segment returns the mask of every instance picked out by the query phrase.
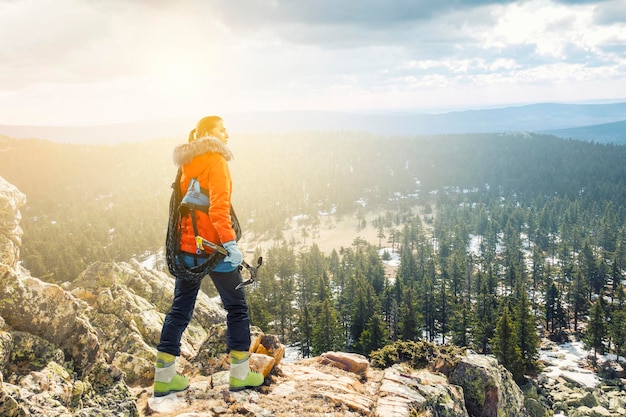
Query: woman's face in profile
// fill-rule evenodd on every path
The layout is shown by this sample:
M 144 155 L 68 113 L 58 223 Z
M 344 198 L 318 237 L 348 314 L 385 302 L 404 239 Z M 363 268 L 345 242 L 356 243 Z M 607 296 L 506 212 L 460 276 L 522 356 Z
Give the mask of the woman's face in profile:
M 218 121 L 217 123 L 210 133 L 210 135 L 211 135 L 219 139 L 222 143 L 227 144 L 229 136 L 226 129 L 223 124 L 223 121 Z

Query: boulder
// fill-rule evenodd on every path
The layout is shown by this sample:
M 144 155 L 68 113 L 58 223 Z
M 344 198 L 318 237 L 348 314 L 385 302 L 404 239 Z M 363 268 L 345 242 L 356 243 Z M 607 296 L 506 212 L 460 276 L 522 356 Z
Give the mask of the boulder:
M 607 410 L 602 407 L 598 406 L 591 408 L 586 406 L 582 406 L 572 411 L 567 415 L 570 417 L 612 417 L 612 414 Z
M 363 356 L 358 354 L 341 352 L 327 352 L 322 354 L 320 358 L 322 363 L 331 365 L 344 370 L 358 375 L 365 376 L 369 367 L 369 361 Z
M 0 177 L 0 264 L 4 264 L 11 268 L 15 268 L 19 259 L 19 248 L 21 245 L 23 232 L 19 224 L 21 220 L 21 215 L 20 208 L 26 204 L 26 196 L 22 193 L 13 185 L 7 182 L 4 178 Z
M 524 406 L 524 398 L 521 390 L 514 381 L 510 372 L 500 365 L 494 357 L 475 354 L 470 354 L 459 362 L 449 376 L 450 383 L 461 386 L 464 392 L 467 410 L 472 417 L 491 417 L 510 416 L 524 417 L 529 416 Z
M 0 415 L 8 417 L 23 417 L 29 415 L 28 411 L 20 404 L 17 401 L 13 396 L 15 393 L 15 389 L 11 386 L 3 384 L 3 380 L 2 373 L 0 373 Z
M 16 330 L 32 334 L 48 341 L 61 349 L 67 357 L 73 361 L 79 372 L 86 372 L 100 355 L 100 344 L 96 332 L 85 313 L 84 305 L 59 286 L 55 284 L 46 283 L 38 279 L 12 269 L 6 265 L 0 264 L 0 314 L 9 326 Z
M 256 342 L 252 344 L 251 348 L 251 352 L 262 354 L 270 356 L 274 359 L 274 366 L 278 366 L 284 356 L 285 352 L 285 346 L 280 342 L 278 337 L 274 335 L 260 334 L 255 338 Z
M 270 379 L 271 391 L 258 401 L 261 406 L 267 408 L 273 404 L 276 415 L 280 415 L 280 411 L 287 415 L 313 416 L 324 415 L 335 410 L 342 415 L 362 415 L 369 416 L 375 404 L 372 393 L 376 391 L 377 383 L 374 379 L 362 382 L 360 376 L 329 364 L 324 366 L 318 358 L 311 358 L 292 363 L 281 364 L 279 374 Z M 282 403 L 282 407 L 275 406 Z
M 258 353 L 252 353 L 250 359 L 250 367 L 254 370 L 261 373 L 266 378 L 270 373 L 273 369 L 275 365 L 275 360 L 273 357 L 266 354 Z
M 380 388 L 376 405 L 376 415 L 394 417 L 417 415 L 447 417 L 458 417 L 469 416 L 464 403 L 463 391 L 460 387 L 449 384 L 445 376 L 433 373 L 426 369 L 414 370 L 404 365 L 395 365 L 384 371 L 383 379 Z
M 279 342 L 278 336 L 272 335 L 268 335 L 261 333 L 255 336 L 250 348 L 251 356 L 251 367 L 262 374 L 267 378 L 268 376 L 275 366 L 279 365 L 285 353 L 285 346 Z

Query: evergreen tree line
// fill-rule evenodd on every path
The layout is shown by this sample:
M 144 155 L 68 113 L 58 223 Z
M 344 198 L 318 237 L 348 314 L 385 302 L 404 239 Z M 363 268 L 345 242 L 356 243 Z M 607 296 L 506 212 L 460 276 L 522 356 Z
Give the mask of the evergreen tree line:
M 537 372 L 540 336 L 564 343 L 570 334 L 583 335 L 588 348 L 623 355 L 626 348 L 625 314 L 623 281 L 626 256 L 626 228 L 613 220 L 624 214 L 612 210 L 589 213 L 578 212 L 579 201 L 567 202 L 555 197 L 540 210 L 511 201 L 493 200 L 483 204 L 467 204 L 470 195 L 450 194 L 434 208 L 419 207 L 419 213 L 395 217 L 390 214 L 377 219 L 392 249 L 401 254 L 401 264 L 395 276 L 386 275 L 379 247 L 357 237 L 350 248 L 339 248 L 326 257 L 315 244 L 297 253 L 286 241 L 268 251 L 258 282 L 248 290 L 253 323 L 266 331 L 279 335 L 284 343 L 298 343 L 303 356 L 317 355 L 327 350 L 344 350 L 368 354 L 392 342 L 422 339 L 438 343 L 450 343 L 485 354 L 492 353 L 510 370 L 518 381 Z M 438 213 L 430 224 L 422 220 L 426 211 Z
M 113 145 L 83 145 L 63 144 L 34 139 L 22 140 L 4 139 L 0 138 L 0 176 L 16 186 L 27 198 L 27 205 L 21 209 L 21 226 L 24 232 L 21 256 L 24 266 L 36 276 L 54 282 L 72 281 L 94 261 L 122 261 L 145 252 L 159 250 L 163 245 L 170 185 L 174 175 L 170 155 L 163 150 L 172 147 L 172 141 Z
M 457 190 L 473 197 L 469 204 L 503 197 L 541 211 L 545 205 L 571 201 L 578 202 L 568 215 L 573 216 L 571 230 L 565 230 L 564 241 L 583 224 L 582 213 L 615 212 L 612 224 L 623 223 L 623 214 L 618 209 L 625 206 L 626 147 L 566 140 L 534 134 L 500 135 L 495 134 L 404 137 L 386 137 L 358 132 L 303 132 L 283 135 L 248 135 L 233 137 L 230 144 L 236 157 L 230 164 L 235 184 L 234 204 L 246 231 L 256 237 L 281 241 L 294 216 L 300 215 L 303 231 L 323 227 L 324 213 L 331 213 L 335 219 L 356 214 L 361 219 L 366 211 L 387 209 L 396 217 L 417 205 L 442 204 Z M 173 147 L 187 139 L 179 138 L 110 145 L 69 145 L 33 139 L 21 140 L 0 137 L 0 175 L 27 195 L 28 203 L 22 211 L 23 243 L 21 257 L 25 266 L 35 275 L 57 282 L 71 281 L 93 261 L 121 261 L 163 248 L 171 182 L 176 174 L 170 156 Z M 619 229 L 595 228 L 590 245 Z M 546 218 L 551 231 L 541 239 L 553 240 L 554 219 Z M 483 215 L 481 228 L 485 228 L 489 220 Z M 589 221 L 597 223 L 598 217 L 588 216 Z

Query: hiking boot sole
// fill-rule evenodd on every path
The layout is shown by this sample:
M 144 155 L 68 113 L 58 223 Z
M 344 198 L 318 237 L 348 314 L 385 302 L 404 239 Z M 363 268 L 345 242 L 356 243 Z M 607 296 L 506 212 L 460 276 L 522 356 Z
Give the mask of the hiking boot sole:
M 234 387 L 230 387 L 229 385 L 229 391 L 232 392 L 236 392 L 248 389 L 256 389 L 260 388 L 261 385 L 257 386 L 250 386 Z
M 172 390 L 165 392 L 153 392 L 153 396 L 156 397 L 162 397 L 175 393 L 182 392 L 188 389 L 188 387 L 185 387 L 185 388 L 178 390 Z

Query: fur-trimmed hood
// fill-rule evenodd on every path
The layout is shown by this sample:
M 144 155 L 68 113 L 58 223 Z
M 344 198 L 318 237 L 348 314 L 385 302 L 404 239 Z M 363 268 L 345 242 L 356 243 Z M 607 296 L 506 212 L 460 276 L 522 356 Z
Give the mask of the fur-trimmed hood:
M 176 146 L 173 153 L 173 160 L 175 165 L 179 168 L 189 163 L 194 158 L 201 155 L 211 153 L 217 153 L 222 155 L 227 162 L 233 159 L 233 155 L 229 148 L 217 138 L 213 136 L 205 136 L 194 141 Z

